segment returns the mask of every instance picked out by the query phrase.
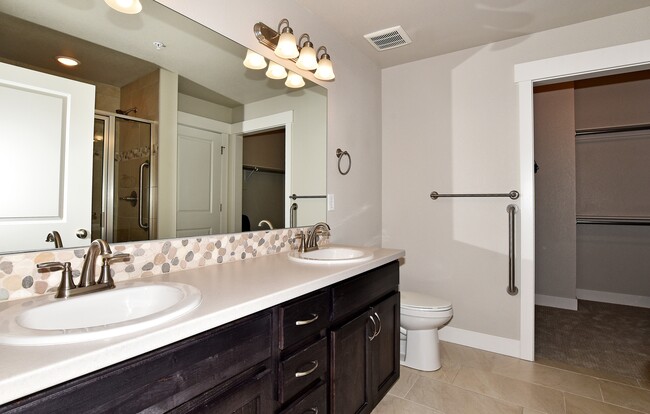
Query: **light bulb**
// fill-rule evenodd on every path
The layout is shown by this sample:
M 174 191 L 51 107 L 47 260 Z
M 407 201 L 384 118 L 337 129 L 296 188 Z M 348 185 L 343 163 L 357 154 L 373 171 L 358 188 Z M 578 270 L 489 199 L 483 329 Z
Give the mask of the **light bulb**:
M 245 59 L 243 63 L 246 68 L 257 70 L 264 69 L 267 65 L 265 58 L 261 55 L 249 49 L 247 52 Z
M 79 65 L 80 63 L 78 60 L 70 57 L 64 56 L 57 56 L 56 59 L 60 64 L 70 67 L 73 67 Z
M 285 28 L 279 39 L 278 44 L 275 50 L 275 54 L 279 57 L 287 59 L 292 59 L 298 57 L 299 53 L 296 44 L 296 40 L 290 28 Z
M 304 79 L 299 75 L 291 71 L 289 71 L 285 85 L 290 88 L 300 88 L 304 86 L 305 84 Z
M 107 5 L 117 11 L 122 13 L 129 14 L 135 14 L 139 13 L 142 9 L 142 5 L 139 0 L 104 0 Z
M 287 75 L 286 69 L 282 66 L 273 61 L 269 61 L 269 63 L 268 68 L 266 72 L 266 76 L 272 79 L 283 79 L 288 76 Z
M 321 57 L 318 63 L 318 67 L 314 75 L 317 79 L 324 80 L 333 80 L 335 77 L 332 64 L 327 53 Z
M 318 62 L 316 56 L 316 52 L 312 46 L 312 42 L 306 42 L 300 51 L 299 59 L 296 62 L 296 66 L 301 69 L 308 70 L 313 70 L 318 68 Z

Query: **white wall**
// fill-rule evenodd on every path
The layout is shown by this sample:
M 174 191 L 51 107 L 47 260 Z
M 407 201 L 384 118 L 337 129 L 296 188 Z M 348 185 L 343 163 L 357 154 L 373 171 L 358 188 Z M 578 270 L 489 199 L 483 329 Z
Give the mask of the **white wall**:
M 381 238 L 381 72 L 375 65 L 335 33 L 324 23 L 293 0 L 277 0 L 272 2 L 260 0 L 197 0 L 190 2 L 183 0 L 158 0 L 163 4 L 172 8 L 269 58 L 276 59 L 270 50 L 260 45 L 253 33 L 253 25 L 260 20 L 273 28 L 283 18 L 288 18 L 297 33 L 308 32 L 316 45 L 326 45 L 333 61 L 336 78 L 333 82 L 317 82 L 312 75 L 298 69 L 292 64 L 293 70 L 328 88 L 328 111 L 327 178 L 327 192 L 335 194 L 336 210 L 328 213 L 328 222 L 332 227 L 332 241 L 366 245 L 380 245 Z M 335 151 L 338 147 L 347 150 L 353 158 L 353 167 L 349 175 L 343 176 L 337 172 Z
M 466 50 L 386 69 L 382 73 L 382 216 L 384 246 L 405 248 L 407 253 L 402 272 L 402 287 L 431 293 L 451 300 L 455 306 L 451 327 L 515 340 L 519 338 L 520 296 L 511 297 L 506 294 L 508 253 L 506 207 L 509 199 L 428 199 L 429 192 L 506 192 L 520 187 L 519 167 L 518 94 L 513 74 L 515 64 L 641 40 L 650 39 L 650 7 L 635 11 Z

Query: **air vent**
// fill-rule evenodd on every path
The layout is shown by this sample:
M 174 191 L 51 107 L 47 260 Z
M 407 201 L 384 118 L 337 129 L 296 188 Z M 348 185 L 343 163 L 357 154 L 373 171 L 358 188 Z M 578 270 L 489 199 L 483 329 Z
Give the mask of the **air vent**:
M 412 42 L 408 35 L 401 26 L 397 26 L 390 28 L 363 35 L 377 50 L 382 51 L 402 46 Z

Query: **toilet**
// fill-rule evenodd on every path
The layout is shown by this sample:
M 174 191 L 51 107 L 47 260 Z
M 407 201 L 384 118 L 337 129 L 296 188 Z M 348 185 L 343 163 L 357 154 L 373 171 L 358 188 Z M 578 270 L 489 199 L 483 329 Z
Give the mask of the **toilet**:
M 453 315 L 452 304 L 448 301 L 427 295 L 414 292 L 401 291 L 401 303 L 400 308 L 401 326 L 400 361 L 402 365 L 422 371 L 435 371 L 441 367 L 438 334 L 438 329 L 450 321 Z

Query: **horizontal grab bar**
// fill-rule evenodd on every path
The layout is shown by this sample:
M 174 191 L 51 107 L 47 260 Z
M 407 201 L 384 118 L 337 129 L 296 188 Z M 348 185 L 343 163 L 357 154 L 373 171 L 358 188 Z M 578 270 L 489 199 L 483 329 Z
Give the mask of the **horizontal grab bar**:
M 513 190 L 508 193 L 495 193 L 473 194 L 440 194 L 434 190 L 430 195 L 431 199 L 436 200 L 440 197 L 508 197 L 513 200 L 519 199 L 519 191 Z
M 288 197 L 293 200 L 300 199 L 310 199 L 323 198 L 327 198 L 327 196 L 325 195 L 298 196 L 299 195 L 293 194 Z

